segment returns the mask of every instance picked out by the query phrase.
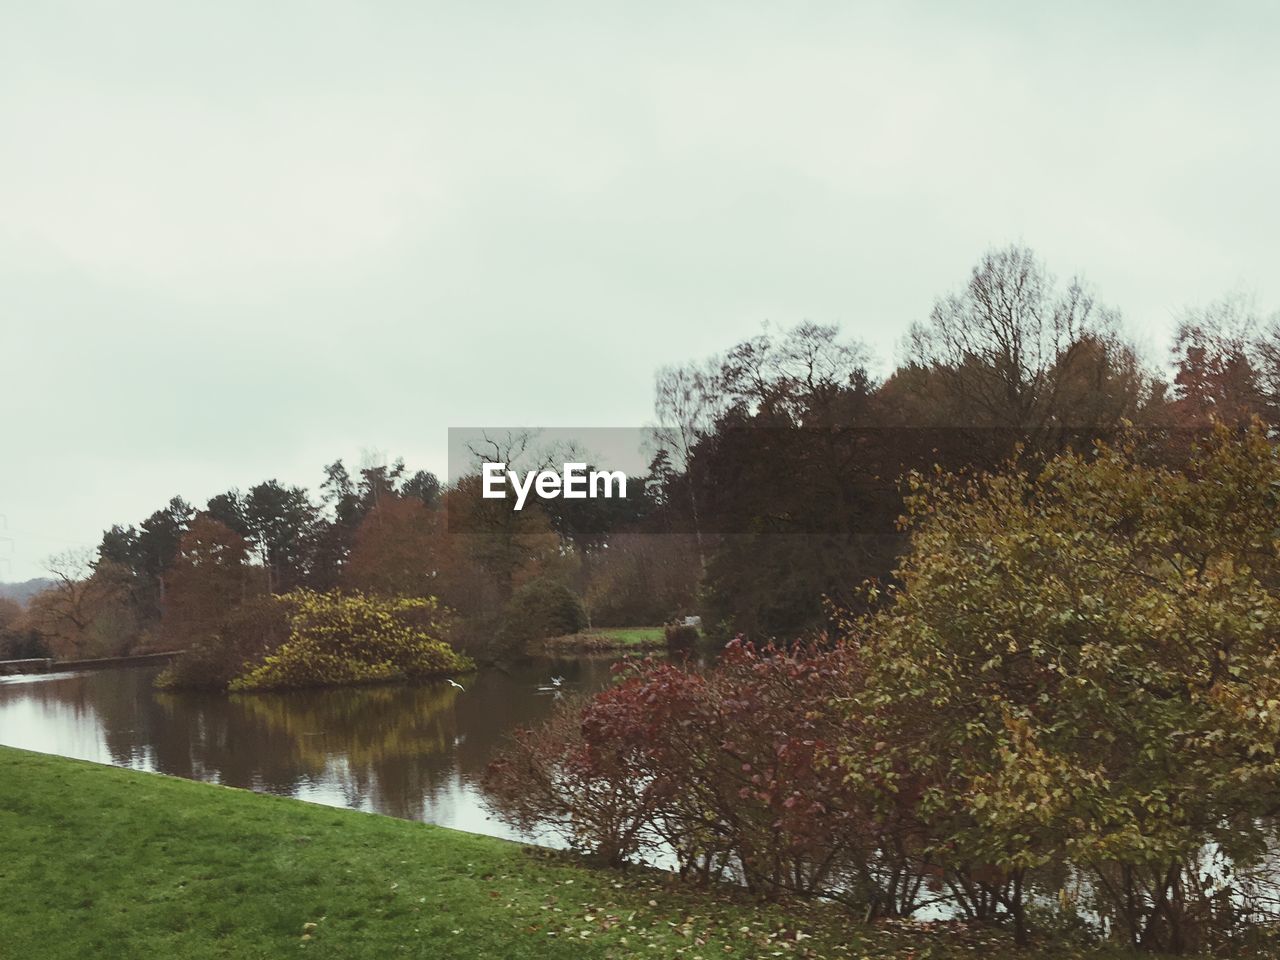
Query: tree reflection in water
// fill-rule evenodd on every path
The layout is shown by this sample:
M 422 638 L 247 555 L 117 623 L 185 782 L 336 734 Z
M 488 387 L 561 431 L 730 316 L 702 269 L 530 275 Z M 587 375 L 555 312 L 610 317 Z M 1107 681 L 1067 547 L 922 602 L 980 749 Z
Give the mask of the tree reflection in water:
M 8 745 L 370 811 L 508 837 L 519 836 L 511 827 L 489 819 L 477 781 L 493 752 L 510 729 L 545 718 L 553 703 L 552 695 L 538 690 L 553 676 L 565 676 L 565 690 L 592 691 L 608 684 L 612 660 L 595 658 L 539 660 L 506 671 L 486 670 L 467 678 L 462 692 L 443 682 L 414 686 L 402 685 L 231 696 L 155 691 L 151 684 L 157 669 L 145 668 L 21 678 L 0 682 L 0 743 Z

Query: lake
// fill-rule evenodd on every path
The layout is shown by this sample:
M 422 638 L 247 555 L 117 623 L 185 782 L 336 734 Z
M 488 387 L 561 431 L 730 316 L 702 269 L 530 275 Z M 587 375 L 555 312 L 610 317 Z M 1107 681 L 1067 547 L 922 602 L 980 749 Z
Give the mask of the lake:
M 540 659 L 508 669 L 489 668 L 462 679 L 462 692 L 445 682 L 227 696 L 156 691 L 152 685 L 158 666 L 0 678 L 0 744 L 432 823 L 456 829 L 558 846 L 556 836 L 522 834 L 488 814 L 478 782 L 497 748 L 514 728 L 533 724 L 551 712 L 557 693 L 592 692 L 609 684 L 613 658 Z

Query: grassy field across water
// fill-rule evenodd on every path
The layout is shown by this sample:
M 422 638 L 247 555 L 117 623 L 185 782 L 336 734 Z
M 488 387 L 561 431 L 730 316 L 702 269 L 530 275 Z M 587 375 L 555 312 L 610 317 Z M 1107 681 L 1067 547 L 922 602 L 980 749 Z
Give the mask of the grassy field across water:
M 1017 955 L 999 935 L 944 927 L 863 927 L 835 907 L 760 905 L 733 891 L 698 893 L 657 872 L 592 870 L 569 857 L 443 828 L 0 747 L 0 957 L 9 960 L 53 958 L 396 958 L 515 960 L 522 958 L 894 957 L 941 960 L 963 957 L 1080 957 L 1062 944 Z
M 545 653 L 615 652 L 629 652 L 664 649 L 666 645 L 664 626 L 650 626 L 648 627 L 589 628 L 577 633 L 568 634 L 537 641 L 530 645 L 533 651 Z

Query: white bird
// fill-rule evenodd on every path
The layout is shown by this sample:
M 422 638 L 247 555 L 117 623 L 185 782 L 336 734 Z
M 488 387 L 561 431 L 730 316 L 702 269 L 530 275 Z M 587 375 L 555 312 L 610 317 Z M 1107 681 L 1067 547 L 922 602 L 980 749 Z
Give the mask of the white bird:
M 559 687 L 564 682 L 564 678 L 561 676 L 558 676 L 551 678 L 551 684 L 556 687 Z
M 446 678 L 446 682 L 456 688 L 465 692 L 465 688 L 459 683 L 450 678 Z

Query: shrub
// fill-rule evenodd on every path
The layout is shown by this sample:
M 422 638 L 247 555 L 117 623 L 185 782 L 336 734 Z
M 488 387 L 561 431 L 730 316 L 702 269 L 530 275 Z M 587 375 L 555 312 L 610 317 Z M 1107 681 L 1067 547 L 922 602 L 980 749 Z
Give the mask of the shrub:
M 659 797 L 659 785 L 643 779 L 644 770 L 623 751 L 604 752 L 588 744 L 583 736 L 580 701 L 566 701 L 559 704 L 549 720 L 534 728 L 515 731 L 510 743 L 488 767 L 483 781 L 490 806 L 507 820 L 527 832 L 537 827 L 553 827 L 570 839 L 576 849 L 610 866 L 619 866 L 648 848 L 653 841 L 652 826 Z
M 521 645 L 531 641 L 578 632 L 587 626 L 587 616 L 582 603 L 569 587 L 557 581 L 544 578 L 531 581 L 517 590 L 505 610 L 501 632 L 504 642 L 511 645 Z
M 848 692 L 850 654 L 846 651 L 761 651 L 737 642 L 728 647 L 717 670 L 704 674 L 653 661 L 644 662 L 620 682 L 541 730 L 521 734 L 491 765 L 487 782 L 495 808 L 526 826 L 540 822 L 560 827 L 581 847 L 607 852 L 610 859 L 625 859 L 661 846 L 675 853 L 683 876 L 707 882 L 734 870 L 758 894 L 857 894 L 873 913 L 900 912 L 914 891 L 894 845 L 880 840 L 888 820 L 865 807 L 834 760 L 831 745 L 848 732 L 833 711 L 813 708 Z
M 472 670 L 471 660 L 455 652 L 440 636 L 444 628 L 444 614 L 432 599 L 383 599 L 357 594 L 320 593 L 303 590 L 250 601 L 236 609 L 211 638 L 197 643 L 161 674 L 156 683 L 164 688 L 189 687 L 239 691 L 336 685 L 395 680 L 418 680 Z
M 666 646 L 672 650 L 687 650 L 695 646 L 700 638 L 700 633 L 697 627 L 680 623 L 667 623 L 664 628 L 664 635 Z
M 571 762 L 573 790 L 529 789 L 522 802 L 525 819 L 559 817 L 573 835 L 601 842 L 622 857 L 660 844 L 677 854 L 683 873 L 710 879 L 728 867 L 753 891 L 827 896 L 858 904 L 866 915 L 908 914 L 927 896 L 948 902 L 967 920 L 1008 922 L 1024 944 L 1037 921 L 1064 938 L 1089 925 L 1133 947 L 1170 952 L 1238 952 L 1270 935 L 1275 956 L 1277 811 L 1280 807 L 1280 532 L 1280 454 L 1272 438 L 1257 427 L 1240 433 L 1220 429 L 1180 470 L 1144 465 L 1135 451 L 1098 445 L 1088 456 L 1067 453 L 1034 470 L 1013 466 L 999 475 L 911 480 L 912 541 L 886 602 L 844 625 L 854 639 L 831 650 L 760 651 L 735 642 L 705 674 L 649 661 L 581 708 L 570 754 L 549 735 L 523 743 L 523 783 L 552 782 Z M 605 824 L 589 804 L 617 795 L 625 823 Z M 1086 894 L 1077 913 L 1067 886 Z
M 238 691 L 337 685 L 398 680 L 419 680 L 464 672 L 473 668 L 471 661 L 455 652 L 440 636 L 444 626 L 444 614 L 432 598 L 378 598 L 360 594 L 322 594 L 300 589 L 281 598 L 290 608 L 289 639 L 229 683 L 229 690 Z
M 1280 806 L 1280 650 L 1280 548 L 1275 519 L 1280 508 L 1280 462 L 1273 441 L 1257 427 L 1240 433 L 1221 429 L 1179 470 L 1144 465 L 1136 450 L 1099 445 L 1087 456 L 1065 453 L 1037 470 L 1012 466 L 1000 475 L 911 480 L 912 547 L 899 566 L 891 602 L 858 625 L 867 692 L 841 708 L 871 736 L 846 742 L 845 770 L 865 791 L 907 795 L 904 783 L 924 784 L 917 813 L 929 832 L 929 853 L 964 913 L 981 920 L 1002 909 L 1022 942 L 1027 939 L 1028 880 L 1044 868 L 1065 863 L 1088 877 L 1096 914 L 1130 945 L 1178 953 L 1222 947 L 1243 904 L 1276 897 L 1253 897 L 1247 877 L 1269 867 L 1277 839 L 1270 817 Z M 866 739 L 891 745 L 877 755 L 866 750 Z
M 156 680 L 156 686 L 167 689 L 192 689 L 225 690 L 237 677 L 275 651 L 288 639 L 291 626 L 291 605 L 284 597 L 269 595 L 246 601 L 233 609 L 224 619 L 213 634 L 192 640 L 184 653 L 172 661 Z

